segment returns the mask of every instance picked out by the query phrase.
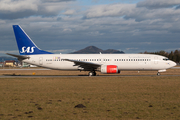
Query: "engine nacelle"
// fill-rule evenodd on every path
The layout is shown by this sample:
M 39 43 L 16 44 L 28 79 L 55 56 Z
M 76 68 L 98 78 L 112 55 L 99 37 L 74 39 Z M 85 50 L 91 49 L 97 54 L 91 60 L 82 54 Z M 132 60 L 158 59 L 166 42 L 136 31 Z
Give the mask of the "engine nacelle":
M 107 74 L 111 74 L 120 73 L 120 71 L 119 71 L 117 66 L 115 65 L 102 65 L 101 68 L 101 73 Z

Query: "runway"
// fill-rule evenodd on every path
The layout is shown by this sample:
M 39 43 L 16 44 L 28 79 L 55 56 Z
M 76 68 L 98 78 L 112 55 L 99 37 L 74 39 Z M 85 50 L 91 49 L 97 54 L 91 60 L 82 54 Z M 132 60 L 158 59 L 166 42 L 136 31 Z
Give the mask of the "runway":
M 179 76 L 180 78 L 180 75 L 159 75 L 161 76 L 153 75 L 103 75 L 95 76 L 81 75 L 54 75 L 56 76 L 52 75 L 3 75 L 1 76 L 0 77 L 1 78 L 68 78 L 72 77 L 70 78 L 76 77 L 80 77 L 78 78 L 83 77 L 175 77 Z
M 169 68 L 172 69 L 180 69 L 180 67 L 171 67 L 173 68 Z

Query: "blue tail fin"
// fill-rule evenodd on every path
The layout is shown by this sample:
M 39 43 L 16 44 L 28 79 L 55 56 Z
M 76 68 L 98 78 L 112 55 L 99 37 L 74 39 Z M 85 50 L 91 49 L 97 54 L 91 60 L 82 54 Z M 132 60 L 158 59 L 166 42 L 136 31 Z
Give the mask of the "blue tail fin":
M 16 39 L 16 40 L 18 47 L 20 55 L 29 55 L 44 54 L 54 54 L 46 51 L 44 51 L 38 48 L 35 44 L 31 39 L 19 25 L 13 25 L 14 32 Z

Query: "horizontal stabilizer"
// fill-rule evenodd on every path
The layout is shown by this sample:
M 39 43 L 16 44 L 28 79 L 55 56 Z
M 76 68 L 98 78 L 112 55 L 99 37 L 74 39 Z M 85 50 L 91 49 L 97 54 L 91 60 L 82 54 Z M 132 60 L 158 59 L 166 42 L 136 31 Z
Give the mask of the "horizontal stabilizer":
M 20 60 L 29 59 L 30 57 L 18 55 L 7 53 L 5 54 L 18 58 L 18 60 Z

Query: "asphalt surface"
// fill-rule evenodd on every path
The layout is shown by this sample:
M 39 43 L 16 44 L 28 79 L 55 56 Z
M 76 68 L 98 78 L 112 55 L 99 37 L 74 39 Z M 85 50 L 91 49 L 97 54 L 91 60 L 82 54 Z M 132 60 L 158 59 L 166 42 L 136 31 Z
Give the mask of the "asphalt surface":
M 18 71 L 25 70 L 29 71 L 34 70 L 32 71 L 37 70 L 50 70 L 52 69 L 41 68 L 43 69 L 38 69 L 34 68 L 36 69 L 30 68 L 25 68 L 13 69 L 9 69 L 5 68 L 7 69 L 0 69 L 0 71 L 14 71 L 14 70 Z M 171 67 L 173 68 L 169 68 L 172 69 L 180 69 L 180 67 Z
M 153 75 L 105 75 L 95 76 L 81 75 L 75 75 L 77 76 L 73 75 L 67 75 L 69 76 L 65 75 L 58 75 L 54 76 L 50 75 L 46 76 L 48 75 L 2 75 L 4 76 L 0 76 L 0 78 L 64 78 L 69 77 L 67 78 L 72 77 L 161 77 L 159 76 L 167 77 L 171 77 L 180 76 L 180 75 L 159 75 L 161 76 Z

